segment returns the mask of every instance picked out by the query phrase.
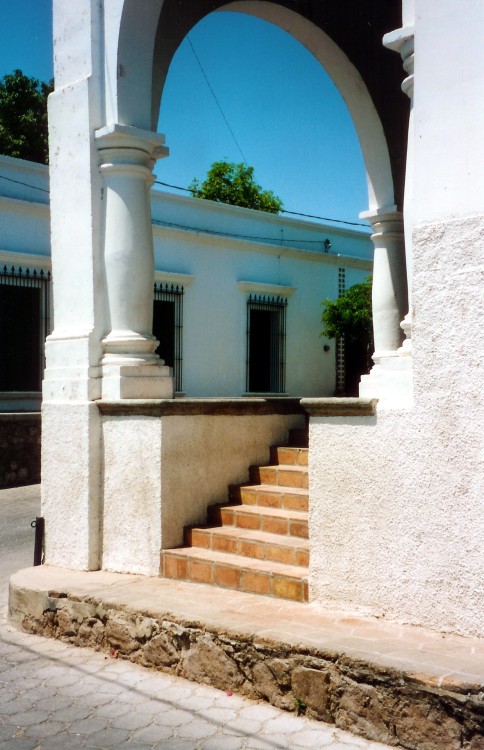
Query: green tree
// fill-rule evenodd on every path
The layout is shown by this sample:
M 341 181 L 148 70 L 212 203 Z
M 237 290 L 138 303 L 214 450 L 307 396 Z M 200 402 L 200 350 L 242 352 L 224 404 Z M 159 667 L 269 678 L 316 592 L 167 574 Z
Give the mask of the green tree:
M 17 69 L 11 74 L 5 75 L 0 81 L 0 154 L 47 164 L 48 158 L 47 96 L 53 89 L 53 81 L 48 84 L 27 76 Z
M 221 160 L 213 163 L 208 172 L 205 181 L 200 185 L 197 179 L 194 179 L 189 188 L 192 192 L 194 197 L 235 205 L 277 214 L 282 209 L 283 203 L 271 190 L 264 190 L 254 180 L 254 168 L 242 163 L 236 164 Z
M 345 354 L 345 394 L 350 395 L 357 395 L 359 381 L 362 375 L 368 373 L 372 364 L 371 356 L 374 351 L 371 292 L 372 288 L 372 282 L 371 277 L 362 282 L 351 287 L 335 300 L 326 299 L 322 302 L 323 310 L 321 321 L 323 325 L 321 335 L 331 338 L 344 340 Z

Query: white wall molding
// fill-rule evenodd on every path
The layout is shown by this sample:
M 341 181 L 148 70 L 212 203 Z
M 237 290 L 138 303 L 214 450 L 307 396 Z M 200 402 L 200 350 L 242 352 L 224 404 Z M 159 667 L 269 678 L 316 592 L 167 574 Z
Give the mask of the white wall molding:
M 164 283 L 176 285 L 183 285 L 184 287 L 188 286 L 193 283 L 195 276 L 191 274 L 170 272 L 161 270 L 155 270 L 154 279 L 156 283 Z
M 298 288 L 284 285 L 244 280 L 242 280 L 237 282 L 237 286 L 241 292 L 250 292 L 258 294 L 265 294 L 283 296 L 290 296 L 296 292 Z
M 19 267 L 33 269 L 40 269 L 46 271 L 51 271 L 51 261 L 50 257 L 42 256 L 34 254 L 18 252 L 14 252 L 0 249 L 0 267 L 7 265 L 7 268 L 14 266 L 15 268 Z

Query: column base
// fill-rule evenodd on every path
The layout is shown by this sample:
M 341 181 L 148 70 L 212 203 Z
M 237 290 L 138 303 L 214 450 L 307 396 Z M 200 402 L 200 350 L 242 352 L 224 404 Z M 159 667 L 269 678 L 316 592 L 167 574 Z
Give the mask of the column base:
M 408 312 L 404 319 L 401 323 L 400 326 L 403 331 L 405 335 L 405 339 L 402 344 L 402 346 L 398 350 L 398 356 L 412 356 L 412 321 L 411 314 Z
M 395 356 L 381 356 L 368 375 L 363 375 L 360 382 L 359 391 L 360 398 L 370 399 L 379 398 L 378 409 L 407 409 L 412 407 L 413 401 L 412 360 L 411 356 Z
M 162 399 L 174 397 L 174 385 L 172 369 L 168 366 L 160 365 L 103 365 L 102 370 L 103 375 L 102 384 L 102 398 L 108 400 L 131 399 Z

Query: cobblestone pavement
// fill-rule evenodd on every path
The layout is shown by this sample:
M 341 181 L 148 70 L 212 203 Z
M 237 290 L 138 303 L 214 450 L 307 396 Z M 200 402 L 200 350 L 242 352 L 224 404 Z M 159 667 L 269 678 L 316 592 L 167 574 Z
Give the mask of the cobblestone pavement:
M 4 556 L 3 538 L 0 572 L 0 750 L 75 750 L 79 748 L 125 748 L 131 750 L 297 750 L 316 748 L 326 750 L 390 750 L 389 746 L 367 741 L 325 724 L 283 712 L 265 703 L 259 703 L 165 674 L 147 670 L 137 665 L 85 649 L 77 648 L 52 640 L 19 632 L 9 624 L 6 617 L 8 575 L 17 569 L 31 565 L 33 539 L 29 524 L 38 512 L 38 494 L 26 489 L 0 491 L 0 526 L 5 534 L 5 523 L 11 527 L 10 544 Z

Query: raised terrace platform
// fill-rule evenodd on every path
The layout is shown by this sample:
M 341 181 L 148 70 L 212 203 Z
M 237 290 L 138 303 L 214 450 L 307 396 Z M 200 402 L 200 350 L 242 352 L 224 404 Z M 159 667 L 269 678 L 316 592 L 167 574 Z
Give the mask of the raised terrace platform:
M 184 581 L 104 572 L 79 572 L 45 566 L 18 571 L 10 580 L 10 619 L 26 631 L 57 638 L 75 645 L 89 646 L 149 667 L 177 674 L 188 679 L 269 701 L 272 705 L 313 716 L 370 739 L 412 750 L 484 750 L 484 640 L 445 635 L 418 628 L 318 609 L 311 605 L 281 600 Z

